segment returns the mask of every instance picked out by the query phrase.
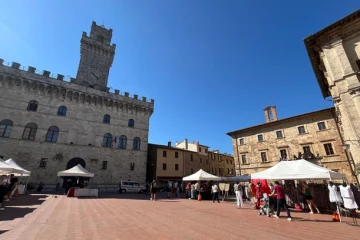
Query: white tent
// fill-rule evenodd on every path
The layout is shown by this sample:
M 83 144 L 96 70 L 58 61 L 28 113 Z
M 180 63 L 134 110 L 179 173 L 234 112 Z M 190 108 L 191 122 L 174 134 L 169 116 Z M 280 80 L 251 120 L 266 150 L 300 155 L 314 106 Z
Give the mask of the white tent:
M 186 177 L 183 177 L 183 181 L 210 181 L 212 180 L 217 181 L 221 180 L 221 177 L 216 176 L 208 173 L 205 171 L 201 169 L 199 171 L 193 174 Z
M 58 172 L 57 176 L 62 177 L 68 176 L 77 177 L 94 177 L 94 174 L 89 172 L 85 169 L 79 164 L 74 167 L 70 169 L 63 171 Z
M 1 175 L 6 174 L 20 173 L 21 175 L 22 171 L 18 169 L 17 169 L 12 166 L 11 166 L 4 161 L 0 160 L 0 173 Z
M 224 181 L 239 182 L 246 182 L 250 180 L 250 177 L 249 176 L 245 176 L 239 175 L 241 176 L 225 177 L 221 177 L 221 180 Z
M 9 165 L 13 167 L 15 169 L 22 171 L 22 173 L 16 173 L 13 175 L 20 176 L 30 176 L 31 172 L 27 170 L 26 170 L 21 167 L 11 158 L 5 161 L 8 165 Z
M 308 161 L 303 159 L 288 161 L 282 161 L 274 166 L 263 171 L 251 174 L 251 179 L 267 179 L 280 180 L 315 179 L 341 179 L 345 177 L 345 175 L 314 164 Z

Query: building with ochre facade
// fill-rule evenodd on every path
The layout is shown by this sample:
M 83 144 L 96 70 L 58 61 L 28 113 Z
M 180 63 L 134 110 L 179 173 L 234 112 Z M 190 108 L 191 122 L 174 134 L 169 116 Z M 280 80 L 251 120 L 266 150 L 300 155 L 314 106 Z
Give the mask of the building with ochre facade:
M 140 98 L 136 95 L 130 96 L 128 92 L 120 93 L 119 89 L 111 93 L 107 85 L 110 68 L 114 58 L 116 44 L 111 44 L 112 30 L 99 26 L 93 21 L 89 37 L 84 31 L 81 40 L 81 55 L 77 75 L 69 81 L 64 81 L 64 75 L 59 74 L 53 78 L 48 70 L 40 72 L 33 67 L 23 68 L 19 63 L 5 64 L 4 60 L 0 59 L 0 156 L 4 159 L 13 158 L 18 164 L 32 172 L 30 182 L 35 183 L 43 182 L 46 188 L 55 188 L 56 184 L 61 187 L 62 179 L 57 178 L 57 172 L 67 169 L 79 164 L 95 174 L 91 184 L 101 190 L 115 189 L 121 179 L 134 180 L 140 183 L 145 183 L 149 125 L 149 121 L 154 109 L 154 100 L 149 101 L 144 97 Z
M 275 106 L 271 106 L 264 109 L 265 117 L 265 123 L 241 129 L 227 133 L 232 139 L 232 143 L 234 152 L 236 171 L 237 175 L 249 175 L 256 172 L 262 171 L 276 164 L 281 161 L 286 161 L 298 159 L 305 159 L 313 163 L 347 175 L 347 179 L 352 182 L 356 182 L 350 159 L 342 147 L 343 142 L 336 121 L 336 114 L 334 108 L 330 108 L 281 119 L 278 118 Z

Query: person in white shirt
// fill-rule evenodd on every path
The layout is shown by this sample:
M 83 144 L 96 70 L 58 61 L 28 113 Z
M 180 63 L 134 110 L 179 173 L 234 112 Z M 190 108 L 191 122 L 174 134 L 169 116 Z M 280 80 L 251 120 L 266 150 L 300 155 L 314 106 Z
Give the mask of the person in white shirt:
M 214 204 L 216 199 L 218 203 L 220 203 L 219 198 L 219 188 L 215 182 L 212 187 L 213 201 Z
M 195 198 L 196 199 L 197 199 L 199 194 L 200 194 L 200 191 L 201 187 L 199 182 L 196 182 L 194 186 L 195 188 L 196 193 Z
M 243 207 L 242 192 L 242 187 L 239 182 L 238 185 L 236 182 L 234 185 L 234 189 L 236 196 L 237 203 L 236 201 L 237 208 L 239 208 Z

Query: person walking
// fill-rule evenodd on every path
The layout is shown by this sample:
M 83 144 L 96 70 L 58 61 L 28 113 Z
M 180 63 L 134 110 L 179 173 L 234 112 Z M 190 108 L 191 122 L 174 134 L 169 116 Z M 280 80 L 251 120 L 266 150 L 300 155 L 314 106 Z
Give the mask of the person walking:
M 213 201 L 214 204 L 216 199 L 218 203 L 220 203 L 219 198 L 219 188 L 215 182 L 212 187 Z
M 243 191 L 242 192 L 242 187 L 240 183 L 239 181 L 239 183 L 235 183 L 234 186 L 234 190 L 236 197 L 236 202 L 237 208 L 239 208 L 243 207 L 242 193 Z
M 154 179 L 150 185 L 150 191 L 151 195 L 150 199 L 151 201 L 155 201 L 156 199 L 156 182 Z
M 314 206 L 318 213 L 320 213 L 319 209 L 317 207 L 313 201 L 313 198 L 310 191 L 309 187 L 305 182 L 303 185 L 303 190 L 305 197 L 305 199 L 309 207 L 310 211 L 309 213 L 312 214 L 314 213 L 312 205 L 313 206 Z
M 287 213 L 287 220 L 290 221 L 292 220 L 289 209 L 288 208 L 285 197 L 285 193 L 283 188 L 278 181 L 275 181 L 275 184 L 273 192 L 268 196 L 270 197 L 276 194 L 277 202 L 277 211 L 276 215 L 274 215 L 275 218 L 279 218 L 280 214 L 280 208 L 283 206 Z

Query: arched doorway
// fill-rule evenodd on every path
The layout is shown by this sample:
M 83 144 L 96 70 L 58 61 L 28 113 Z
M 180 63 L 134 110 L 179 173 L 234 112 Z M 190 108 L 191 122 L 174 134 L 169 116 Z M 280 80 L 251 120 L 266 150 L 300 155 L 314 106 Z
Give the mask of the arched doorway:
M 63 179 L 63 188 L 67 189 L 67 187 L 77 185 L 83 185 L 84 181 L 84 180 L 88 180 L 88 178 L 76 177 L 62 177 Z M 84 160 L 81 158 L 76 157 L 69 160 L 66 166 L 66 170 L 70 169 L 74 167 L 79 164 L 84 168 L 85 168 L 86 164 Z
M 72 158 L 72 159 L 68 161 L 66 168 L 66 170 L 67 170 L 74 167 L 75 166 L 79 164 L 84 168 L 85 168 L 86 164 L 84 160 L 82 158 L 78 158 L 79 157 L 75 158 Z

